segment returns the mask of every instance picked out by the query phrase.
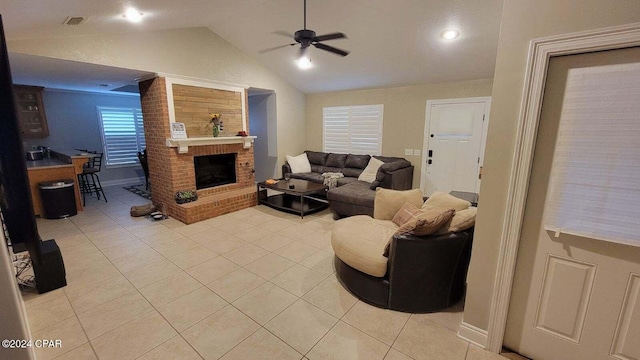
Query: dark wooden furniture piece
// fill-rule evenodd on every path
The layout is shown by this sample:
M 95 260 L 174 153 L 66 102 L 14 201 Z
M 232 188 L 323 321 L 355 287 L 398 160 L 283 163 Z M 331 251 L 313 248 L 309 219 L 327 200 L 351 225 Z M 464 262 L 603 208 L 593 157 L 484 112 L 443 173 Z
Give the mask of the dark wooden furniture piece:
M 43 88 L 35 86 L 14 85 L 15 97 L 16 97 L 17 111 L 20 127 L 21 134 L 23 138 L 44 138 L 49 136 L 49 131 L 42 98 L 42 94 Z
M 104 154 L 95 152 L 89 152 L 94 155 L 89 160 L 87 164 L 83 169 L 82 173 L 78 175 L 78 178 L 82 194 L 83 205 L 86 205 L 86 200 L 85 195 L 87 194 L 91 195 L 94 191 L 99 201 L 102 195 L 106 203 L 108 201 L 101 185 L 98 174 L 101 170 L 101 166 Z
M 258 199 L 259 203 L 283 211 L 298 214 L 303 218 L 306 214 L 313 213 L 324 209 L 328 207 L 328 202 L 321 198 L 326 191 L 327 187 L 322 184 L 300 179 L 291 179 L 288 181 L 282 179 L 274 184 L 268 184 L 264 181 L 257 184 Z M 276 190 L 278 194 L 267 196 L 267 189 Z

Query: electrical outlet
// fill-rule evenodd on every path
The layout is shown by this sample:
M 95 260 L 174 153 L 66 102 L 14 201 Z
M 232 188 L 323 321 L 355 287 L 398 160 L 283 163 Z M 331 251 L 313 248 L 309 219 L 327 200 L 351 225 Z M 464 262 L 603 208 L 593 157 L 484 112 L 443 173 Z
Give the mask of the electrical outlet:
M 414 149 L 413 151 L 413 155 L 416 156 L 420 156 L 421 152 L 421 150 L 419 149 Z
M 411 149 L 405 149 L 405 153 L 403 154 L 408 155 L 413 155 L 413 150 Z

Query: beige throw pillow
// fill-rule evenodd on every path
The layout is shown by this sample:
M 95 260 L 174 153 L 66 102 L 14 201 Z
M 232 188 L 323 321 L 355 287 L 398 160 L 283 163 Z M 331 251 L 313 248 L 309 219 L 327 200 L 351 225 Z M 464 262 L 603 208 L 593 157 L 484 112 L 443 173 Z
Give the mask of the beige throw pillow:
M 380 166 L 384 164 L 384 162 L 373 157 L 371 157 L 368 164 L 359 176 L 358 180 L 366 182 L 371 183 L 376 180 L 377 173 Z
M 421 211 L 419 208 L 410 203 L 406 202 L 395 215 L 391 221 L 399 227 L 403 225 L 418 215 Z
M 406 190 L 404 191 L 381 188 L 377 188 L 376 190 L 374 202 L 374 219 L 385 220 L 392 220 L 395 215 L 402 206 L 407 202 L 417 207 L 421 206 L 422 202 L 422 192 L 420 189 Z
M 457 211 L 451 219 L 435 233 L 438 234 L 443 234 L 457 232 L 466 230 L 474 226 L 477 212 L 477 207 L 471 207 L 464 210 Z
M 466 209 L 470 207 L 471 203 L 467 201 L 453 196 L 445 193 L 435 191 L 424 203 L 422 207 L 423 209 L 433 207 L 437 208 L 452 209 L 458 211 Z
M 431 235 L 435 233 L 452 218 L 455 212 L 453 209 L 432 208 L 423 210 L 415 217 L 400 227 L 396 232 L 396 234 L 406 234 L 410 233 L 419 236 Z
M 306 173 L 311 172 L 311 166 L 306 153 L 302 153 L 301 155 L 295 156 L 296 157 L 287 155 L 286 158 L 288 164 L 289 164 L 292 173 Z

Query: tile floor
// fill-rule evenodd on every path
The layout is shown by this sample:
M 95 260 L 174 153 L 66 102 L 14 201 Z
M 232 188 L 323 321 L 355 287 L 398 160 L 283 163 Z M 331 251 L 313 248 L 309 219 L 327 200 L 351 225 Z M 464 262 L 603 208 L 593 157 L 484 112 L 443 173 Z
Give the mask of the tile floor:
M 42 239 L 54 238 L 61 248 L 66 267 L 68 286 L 42 295 L 23 292 L 33 339 L 62 339 L 63 348 L 37 350 L 38 359 L 410 359 L 484 360 L 504 358 L 476 347 L 456 337 L 457 327 L 463 317 L 460 305 L 439 313 L 429 314 L 409 314 L 379 309 L 359 301 L 342 287 L 335 278 L 329 229 L 334 221 L 328 211 L 302 218 L 259 206 L 190 225 L 171 219 L 155 222 L 145 218 L 129 217 L 129 206 L 145 204 L 146 200 L 119 187 L 105 188 L 109 202 L 87 199 L 86 211 L 65 220 L 37 220 Z

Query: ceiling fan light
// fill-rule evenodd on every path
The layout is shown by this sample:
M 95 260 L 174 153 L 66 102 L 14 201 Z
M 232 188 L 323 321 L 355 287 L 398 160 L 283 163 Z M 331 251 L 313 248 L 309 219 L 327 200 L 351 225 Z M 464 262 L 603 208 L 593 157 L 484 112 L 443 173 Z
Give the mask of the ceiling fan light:
M 132 22 L 137 22 L 141 21 L 142 17 L 143 14 L 136 9 L 132 7 L 131 7 L 129 8 L 128 8 L 123 16 L 128 20 Z
M 452 40 L 456 38 L 460 35 L 459 31 L 455 30 L 447 30 L 441 33 L 441 37 L 446 40 Z
M 305 70 L 311 68 L 312 66 L 310 58 L 307 56 L 301 56 L 297 61 L 298 67 L 301 69 Z

